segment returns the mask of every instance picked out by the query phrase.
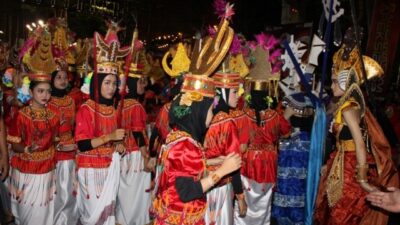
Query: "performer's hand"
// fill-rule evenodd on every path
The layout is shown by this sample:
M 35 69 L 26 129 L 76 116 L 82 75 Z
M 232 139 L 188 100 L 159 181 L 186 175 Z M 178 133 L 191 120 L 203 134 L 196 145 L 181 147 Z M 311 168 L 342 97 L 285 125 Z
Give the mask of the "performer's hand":
M 221 166 L 218 170 L 219 170 L 224 174 L 221 174 L 221 178 L 222 177 L 234 171 L 238 170 L 241 166 L 242 161 L 240 156 L 236 153 L 231 153 L 227 155 L 223 162 Z
M 367 195 L 367 200 L 371 202 L 372 205 L 376 206 L 391 212 L 400 212 L 400 189 L 394 187 L 390 187 L 386 189 L 389 192 L 376 191 L 372 192 Z
M 147 164 L 145 164 L 145 171 L 147 172 L 151 172 L 153 171 L 154 173 L 156 164 L 156 159 L 157 158 L 154 157 L 150 158 L 147 162 Z
M 122 143 L 117 143 L 115 146 L 115 151 L 122 155 L 125 154 L 126 150 L 125 145 L 121 142 Z
M 109 139 L 113 141 L 117 141 L 122 140 L 125 136 L 125 129 L 117 129 L 115 130 L 111 133 L 109 135 Z
M 243 199 L 239 199 L 237 200 L 239 211 L 239 217 L 243 217 L 242 218 L 246 216 L 247 210 L 247 204 L 244 198 Z
M 3 180 L 8 176 L 9 166 L 9 160 L 7 156 L 1 155 L 0 156 L 0 179 Z

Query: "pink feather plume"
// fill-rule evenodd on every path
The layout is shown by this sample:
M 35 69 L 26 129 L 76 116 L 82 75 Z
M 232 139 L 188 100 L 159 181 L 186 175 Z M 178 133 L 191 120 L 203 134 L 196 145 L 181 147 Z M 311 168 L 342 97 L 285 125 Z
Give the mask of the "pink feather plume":
M 237 35 L 235 34 L 233 38 L 232 43 L 229 50 L 229 53 L 233 55 L 237 55 L 237 54 L 241 53 L 241 44 L 239 39 Z

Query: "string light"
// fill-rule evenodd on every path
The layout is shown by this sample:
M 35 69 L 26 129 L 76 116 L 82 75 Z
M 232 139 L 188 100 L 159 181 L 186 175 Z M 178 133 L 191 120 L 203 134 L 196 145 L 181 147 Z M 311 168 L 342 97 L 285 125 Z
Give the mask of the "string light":
M 38 20 L 38 24 L 42 27 L 44 27 L 44 23 L 43 20 Z
M 31 26 L 28 24 L 27 23 L 26 28 L 30 31 L 32 31 L 33 30 Z

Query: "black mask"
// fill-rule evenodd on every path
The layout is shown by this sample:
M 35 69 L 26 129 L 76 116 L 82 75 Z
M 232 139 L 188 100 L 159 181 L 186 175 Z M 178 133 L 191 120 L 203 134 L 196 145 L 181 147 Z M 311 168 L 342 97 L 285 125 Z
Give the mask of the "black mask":
M 206 124 L 205 124 L 208 112 L 208 110 L 213 102 L 213 98 L 204 97 L 202 101 L 198 102 L 193 101 L 190 107 L 191 112 L 181 118 L 177 118 L 174 113 L 174 107 L 178 107 L 181 97 L 180 95 L 171 103 L 171 109 L 169 113 L 170 127 L 180 129 L 178 130 L 184 131 L 190 134 L 192 138 L 201 143 L 203 142 L 205 134 L 207 130 Z

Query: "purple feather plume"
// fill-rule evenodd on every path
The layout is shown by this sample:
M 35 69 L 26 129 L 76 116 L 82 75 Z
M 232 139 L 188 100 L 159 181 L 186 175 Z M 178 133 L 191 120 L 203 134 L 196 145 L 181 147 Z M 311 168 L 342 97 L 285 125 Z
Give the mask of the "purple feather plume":
M 218 17 L 222 18 L 224 17 L 227 3 L 225 0 L 215 0 L 213 4 L 215 14 L 219 16 Z

